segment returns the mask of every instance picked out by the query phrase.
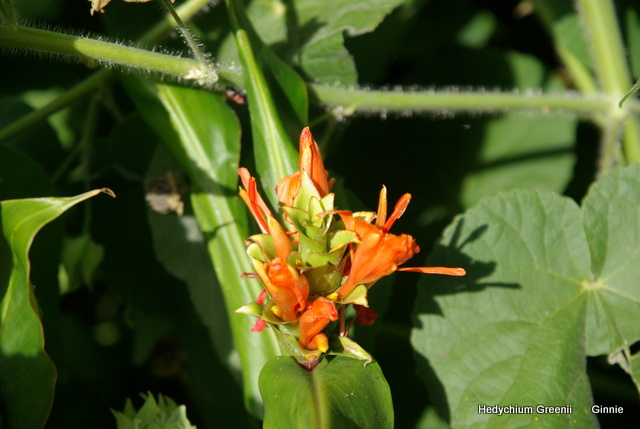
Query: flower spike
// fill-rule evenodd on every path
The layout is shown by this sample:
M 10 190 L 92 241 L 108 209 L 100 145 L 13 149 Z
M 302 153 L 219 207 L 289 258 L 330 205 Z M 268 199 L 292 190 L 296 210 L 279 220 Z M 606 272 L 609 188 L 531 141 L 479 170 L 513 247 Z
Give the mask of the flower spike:
M 399 267 L 421 250 L 414 238 L 407 234 L 394 234 L 389 231 L 406 210 L 411 199 L 411 194 L 403 194 L 389 214 L 387 204 L 387 189 L 383 186 L 380 192 L 377 213 L 334 209 L 334 196 L 331 191 L 334 180 L 328 178 L 318 147 L 309 129 L 305 127 L 300 136 L 299 170 L 279 181 L 276 187 L 276 193 L 282 205 L 284 224 L 278 221 L 258 192 L 256 180 L 245 167 L 238 170 L 242 184 L 240 194 L 263 233 L 251 237 L 245 243 L 255 271 L 251 278 L 259 278 L 265 288 L 255 302 L 242 307 L 238 312 L 259 318 L 251 330 L 258 333 L 270 325 L 284 336 L 300 364 L 309 370 L 315 368 L 323 354 L 347 355 L 369 362 L 373 359 L 347 336 L 356 319 L 363 326 L 374 324 L 376 313 L 368 307 L 367 294 L 370 287 L 382 277 L 401 271 L 458 276 L 465 275 L 465 269 L 442 267 Z M 355 315 L 348 322 L 346 309 L 350 304 L 356 309 Z

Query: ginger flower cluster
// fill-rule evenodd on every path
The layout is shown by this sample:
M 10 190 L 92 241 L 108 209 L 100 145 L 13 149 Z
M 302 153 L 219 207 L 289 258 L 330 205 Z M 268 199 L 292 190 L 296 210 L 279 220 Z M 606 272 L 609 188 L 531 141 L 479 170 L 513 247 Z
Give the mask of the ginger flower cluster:
M 380 279 L 397 271 L 405 271 L 462 276 L 466 271 L 461 268 L 431 267 L 399 267 L 420 251 L 413 237 L 406 234 L 395 235 L 389 232 L 394 223 L 404 212 L 411 198 L 408 193 L 401 197 L 391 214 L 387 216 L 387 196 L 385 186 L 381 190 L 377 212 L 355 212 L 334 209 L 333 179 L 329 179 L 318 148 L 309 129 L 305 127 L 300 137 L 299 171 L 280 180 L 276 187 L 276 193 L 284 214 L 282 222 L 278 221 L 258 192 L 256 181 L 245 167 L 238 169 L 242 184 L 240 194 L 261 229 L 261 234 L 251 236 L 246 242 L 247 251 L 256 274 L 265 287 L 256 302 L 242 307 L 238 312 L 259 317 L 252 331 L 260 331 L 270 325 L 277 329 L 285 346 L 282 350 L 304 362 L 314 362 L 324 353 L 343 355 L 370 361 L 370 356 L 347 336 L 349 328 L 356 319 L 363 325 L 373 324 L 376 314 L 368 308 L 367 293 L 370 287 Z M 350 304 L 356 310 L 348 326 L 346 320 L 347 308 Z

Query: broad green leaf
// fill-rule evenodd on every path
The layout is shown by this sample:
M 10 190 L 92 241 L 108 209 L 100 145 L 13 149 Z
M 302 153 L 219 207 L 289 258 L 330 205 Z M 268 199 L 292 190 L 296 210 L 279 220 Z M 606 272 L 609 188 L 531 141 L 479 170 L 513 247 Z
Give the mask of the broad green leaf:
M 311 429 L 370 428 L 380 429 L 393 427 L 393 409 L 389 387 L 377 363 L 373 362 L 364 366 L 362 361 L 346 357 L 324 358 L 312 372 L 302 368 L 293 358 L 282 356 L 269 361 L 260 375 L 260 387 L 265 403 L 265 414 L 264 427 L 268 429 L 303 427 Z
M 640 339 L 640 289 L 637 284 L 640 256 L 637 245 L 640 229 L 640 165 L 614 170 L 593 186 L 580 209 L 572 200 L 545 192 L 517 191 L 485 199 L 450 226 L 429 261 L 430 265 L 460 266 L 467 269 L 467 276 L 457 279 L 434 276 L 423 279 L 415 311 L 416 326 L 412 338 L 422 372 L 426 377 L 441 410 L 454 427 L 494 427 L 498 424 L 508 427 L 591 427 L 596 425 L 596 416 L 590 413 L 592 398 L 585 366 L 586 356 L 614 353 Z M 478 405 L 534 406 L 534 413 L 514 415 L 478 414 Z M 572 414 L 535 414 L 537 404 L 549 405 L 572 405 Z
M 640 327 L 638 323 L 640 312 L 640 289 L 638 282 L 640 275 L 640 194 L 640 164 L 625 168 L 615 169 L 598 181 L 590 190 L 583 203 L 584 225 L 591 253 L 591 270 L 593 278 L 589 279 L 589 309 L 590 316 L 587 320 L 587 329 L 590 334 L 587 338 L 587 354 L 592 355 L 599 355 L 611 353 L 640 339 Z
M 56 372 L 54 365 L 44 350 L 44 340 L 38 305 L 35 299 L 34 287 L 30 282 L 30 264 L 28 253 L 35 236 L 42 227 L 76 204 L 103 192 L 114 196 L 111 191 L 105 188 L 88 192 L 74 197 L 62 198 L 42 198 L 7 200 L 0 203 L 3 236 L 0 243 L 0 290 L 2 298 L 0 305 L 0 385 L 3 401 L 1 409 L 3 423 L 8 428 L 40 428 L 44 426 L 52 404 Z
M 250 3 L 247 7 L 246 13 L 259 38 L 287 60 L 293 54 L 298 52 L 303 70 L 312 80 L 329 84 L 354 85 L 358 84 L 358 72 L 353 58 L 344 45 L 344 34 L 353 37 L 373 31 L 393 9 L 402 4 L 402 0 L 350 1 L 342 0 L 332 3 L 330 8 L 325 2 L 314 0 L 298 0 L 291 2 L 276 0 L 258 0 Z M 238 50 L 227 40 L 223 45 L 221 55 L 226 60 L 238 60 Z
M 149 83 L 141 80 L 126 80 L 127 87 L 145 120 L 161 139 L 189 177 L 192 186 L 191 201 L 199 225 L 206 239 L 210 257 L 224 296 L 235 344 L 240 358 L 246 405 L 254 415 L 261 415 L 261 401 L 257 384 L 260 369 L 272 357 L 278 354 L 277 340 L 269 330 L 258 334 L 249 331 L 255 322 L 248 317 L 234 314 L 235 310 L 256 299 L 261 289 L 258 282 L 239 278 L 241 274 L 252 270 L 243 245 L 245 238 L 249 235 L 246 222 L 246 209 L 236 192 L 240 133 L 238 121 L 233 112 L 225 103 L 221 96 L 196 90 Z
M 327 84 L 354 85 L 358 84 L 358 75 L 353 58 L 344 46 L 344 33 L 350 36 L 355 36 L 373 31 L 392 10 L 404 2 L 400 0 L 346 0 L 334 1 L 329 8 L 326 2 L 321 0 L 296 0 L 295 5 L 301 31 L 300 39 L 306 40 L 300 55 L 302 67 L 306 74 L 314 80 Z
M 308 117 L 308 99 L 306 86 L 300 76 L 272 52 L 260 39 L 254 30 L 242 7 L 237 0 L 226 0 L 243 69 L 251 122 L 255 158 L 259 177 L 265 192 L 272 204 L 277 207 L 275 188 L 278 181 L 297 170 L 298 149 L 298 139 L 303 127 L 307 125 Z

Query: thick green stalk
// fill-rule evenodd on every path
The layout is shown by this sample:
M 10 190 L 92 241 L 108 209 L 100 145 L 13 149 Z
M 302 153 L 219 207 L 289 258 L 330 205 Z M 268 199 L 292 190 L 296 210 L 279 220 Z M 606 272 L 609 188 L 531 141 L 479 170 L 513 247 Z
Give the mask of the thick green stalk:
M 599 76 L 604 91 L 609 95 L 615 98 L 615 106 L 628 90 L 632 83 L 628 69 L 624 47 L 615 12 L 613 2 L 604 0 L 580 0 L 579 3 L 593 50 L 596 71 Z
M 94 60 L 105 66 L 112 66 L 117 65 L 189 79 L 193 76 L 199 65 L 198 61 L 194 60 L 117 44 L 78 36 L 63 34 L 51 31 L 26 27 L 10 27 L 0 26 L 0 46 L 6 48 L 40 52 L 85 60 Z
M 637 116 L 630 116 L 626 122 L 624 131 L 623 148 L 627 163 L 640 163 L 640 122 Z M 633 103 L 636 105 L 639 103 Z
M 625 50 L 612 1 L 596 0 L 579 0 L 579 5 L 591 44 L 595 62 L 595 68 L 604 91 L 610 99 L 611 107 L 604 120 L 609 124 L 604 125 L 605 131 L 603 135 L 601 167 L 600 175 L 613 165 L 610 161 L 615 158 L 621 138 L 627 164 L 628 163 L 640 162 L 640 131 L 635 124 L 629 122 L 631 110 L 636 111 L 637 102 L 626 104 L 621 109 L 618 105 L 619 100 L 625 95 L 632 84 L 631 78 L 626 60 Z

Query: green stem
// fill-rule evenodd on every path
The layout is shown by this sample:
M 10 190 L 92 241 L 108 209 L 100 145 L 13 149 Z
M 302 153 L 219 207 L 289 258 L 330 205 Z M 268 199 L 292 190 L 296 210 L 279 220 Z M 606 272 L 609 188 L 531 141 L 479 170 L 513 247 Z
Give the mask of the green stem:
M 619 159 L 619 144 L 622 133 L 622 121 L 617 121 L 607 120 L 602 128 L 602 134 L 600 150 L 601 151 L 598 162 L 597 175 L 599 177 L 605 173 L 617 164 Z
M 3 129 L 0 130 L 0 143 L 20 133 L 34 124 L 45 119 L 52 114 L 67 107 L 77 100 L 82 98 L 107 82 L 111 77 L 111 72 L 107 70 L 102 70 L 93 74 L 88 78 L 73 87 L 44 107 L 27 115 Z M 166 16 L 159 22 L 136 43 L 137 47 L 153 44 L 174 28 L 176 23 L 170 16 Z M 188 20 L 204 7 L 211 0 L 188 0 L 177 8 L 177 14 L 184 20 Z M 242 76 L 240 71 L 230 68 L 219 70 L 220 78 L 237 87 L 242 87 Z M 0 37 L 0 46 L 2 46 L 2 37 Z M 0 3 L 3 7 L 5 3 Z
M 615 99 L 615 106 L 632 84 L 631 79 L 625 59 L 625 51 L 615 13 L 613 2 L 605 0 L 579 0 L 580 9 L 582 13 L 593 50 L 596 71 L 605 92 Z
M 637 116 L 630 116 L 626 122 L 624 131 L 623 148 L 627 163 L 640 163 L 640 124 Z
M 171 15 L 167 15 L 150 30 L 141 37 L 136 44 L 136 46 L 143 46 L 150 45 L 157 42 L 177 25 L 179 25 L 172 13 Z M 212 1 L 210 0 L 187 0 L 175 9 L 172 7 L 175 13 L 182 21 L 189 21 L 194 15 L 200 11 Z
M 330 107 L 339 107 L 345 116 L 357 112 L 385 114 L 389 112 L 401 113 L 454 111 L 459 112 L 497 112 L 511 110 L 523 110 L 544 112 L 556 111 L 593 116 L 610 112 L 612 102 L 605 96 L 594 94 L 581 95 L 576 93 L 542 94 L 522 92 L 518 93 L 447 90 L 427 90 L 411 92 L 337 87 L 311 83 L 307 86 L 318 101 Z M 640 106 L 635 105 L 628 108 L 640 113 Z
M 208 61 L 206 57 L 192 36 L 189 30 L 176 11 L 169 0 L 161 0 L 164 6 L 175 21 L 181 33 L 200 65 L 199 73 L 201 74 L 204 81 L 210 86 L 218 80 L 218 77 L 210 61 Z
M 7 48 L 40 52 L 81 59 L 91 59 L 107 66 L 116 65 L 185 78 L 190 78 L 200 65 L 196 60 L 183 58 L 103 41 L 38 29 L 25 27 L 8 27 L 0 26 L 0 46 Z
M 627 163 L 640 161 L 640 131 L 635 124 L 635 119 L 631 123 L 632 114 L 637 112 L 637 102 L 625 104 L 621 109 L 618 105 L 619 101 L 627 92 L 632 83 L 631 77 L 626 60 L 625 50 L 612 1 L 596 0 L 580 0 L 578 3 L 583 16 L 586 28 L 591 44 L 595 62 L 595 68 L 604 91 L 608 96 L 612 105 L 608 114 L 605 118 L 602 147 L 602 154 L 600 174 L 604 172 L 611 167 L 611 162 L 619 153 L 618 140 L 611 140 L 624 135 L 623 144 L 625 159 Z

